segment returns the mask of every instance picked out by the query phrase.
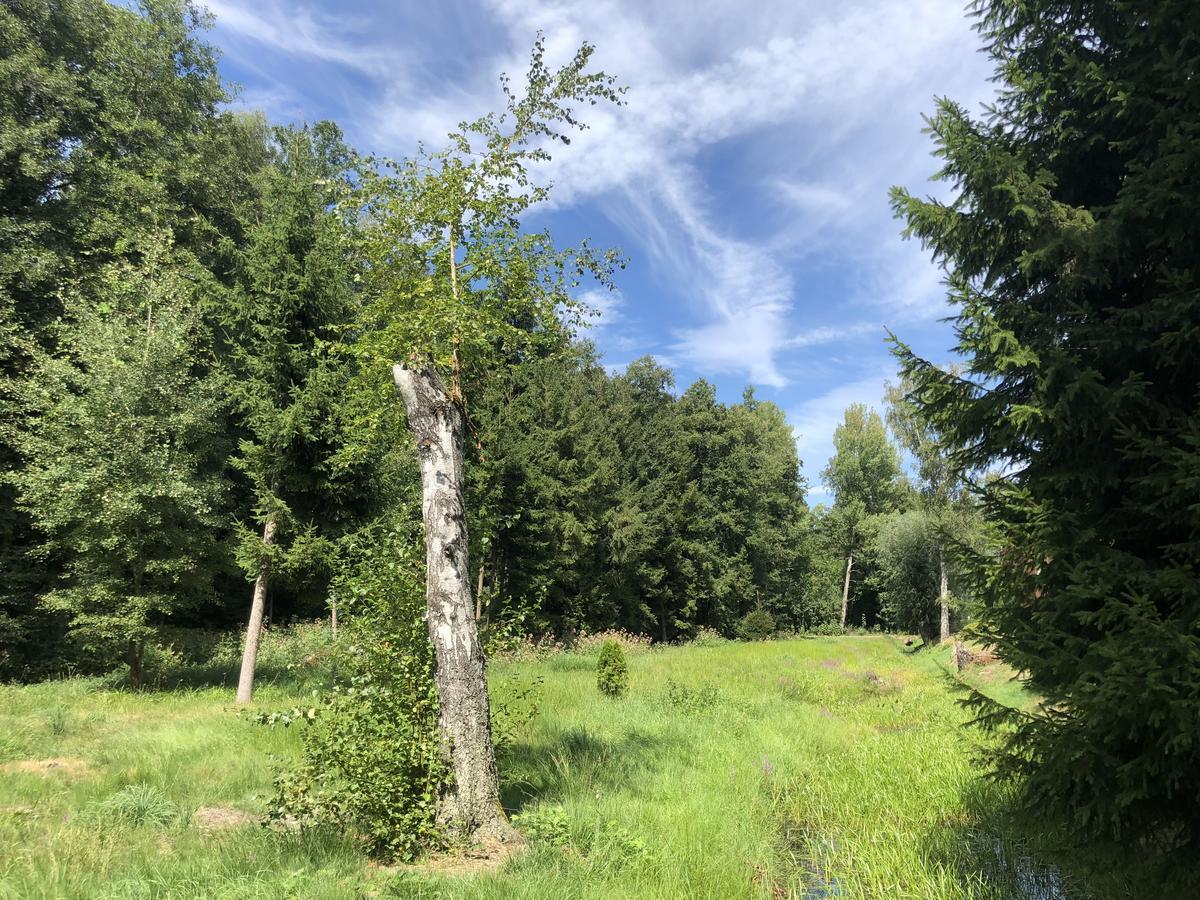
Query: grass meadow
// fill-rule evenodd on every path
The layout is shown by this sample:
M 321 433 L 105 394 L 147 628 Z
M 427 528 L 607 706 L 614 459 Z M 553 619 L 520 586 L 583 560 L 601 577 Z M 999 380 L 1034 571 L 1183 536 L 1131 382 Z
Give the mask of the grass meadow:
M 1097 898 L 1190 896 L 1183 875 L 1160 870 L 1135 849 L 1077 847 L 1065 829 L 1011 811 L 1006 790 L 984 779 L 974 758 L 983 736 L 968 727 L 944 647 L 917 652 L 888 636 L 845 636 L 748 643 L 713 642 L 630 653 L 630 694 L 615 701 L 596 691 L 594 655 L 561 651 L 536 659 L 495 661 L 490 666 L 506 802 L 532 846 L 500 866 L 374 866 L 344 834 L 269 832 L 254 821 L 272 794 L 272 773 L 299 753 L 302 725 L 271 728 L 255 724 L 232 707 L 232 668 L 215 666 L 141 694 L 120 690 L 97 678 L 0 688 L 0 898 L 288 898 L 887 898 Z M 267 656 L 255 708 L 269 710 L 306 704 L 326 673 L 319 647 L 277 645 Z M 997 665 L 967 673 L 976 686 L 1009 703 L 1031 702 Z

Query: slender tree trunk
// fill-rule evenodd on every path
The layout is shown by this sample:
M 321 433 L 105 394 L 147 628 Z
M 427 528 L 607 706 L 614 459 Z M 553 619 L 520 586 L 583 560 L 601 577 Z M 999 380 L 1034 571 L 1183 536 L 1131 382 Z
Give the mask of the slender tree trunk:
M 482 614 L 482 607 L 481 607 L 484 585 L 484 576 L 485 572 L 483 563 L 481 560 L 478 570 L 478 576 L 476 593 L 475 598 L 475 619 L 477 623 L 480 619 Z
M 269 559 L 264 555 L 254 587 L 236 698 L 237 704 L 248 704 L 252 700 L 256 661 L 269 585 L 270 567 Z M 262 542 L 265 548 L 269 548 L 274 542 L 277 526 L 276 517 L 272 514 L 267 519 L 264 525 Z
M 143 685 L 144 642 L 140 639 L 136 640 L 130 638 L 127 649 L 127 656 L 130 673 L 129 678 L 131 687 L 136 690 L 140 690 Z M 144 560 L 140 556 L 135 559 L 133 570 L 133 592 L 136 597 L 141 597 L 143 591 L 145 568 Z M 135 539 L 140 543 L 141 528 L 135 528 Z
M 842 599 L 840 624 L 842 629 L 845 629 L 846 625 L 848 610 L 849 593 L 853 560 L 853 553 L 851 552 L 848 556 L 845 572 L 844 585 Z
M 130 673 L 129 678 L 131 687 L 136 690 L 140 690 L 143 685 L 143 666 L 144 646 L 141 641 L 130 640 L 128 646 L 128 660 Z
M 426 615 L 429 634 L 435 650 L 435 680 L 440 702 L 439 728 L 455 779 L 441 799 L 437 821 L 452 832 L 478 840 L 487 839 L 508 843 L 524 842 L 508 822 L 500 802 L 498 778 L 492 739 L 484 654 L 478 637 L 470 580 L 467 527 L 463 493 L 465 478 L 463 459 L 464 418 L 460 407 L 453 401 L 443 381 L 431 365 L 413 367 L 394 365 L 393 378 L 406 408 L 409 425 L 416 439 L 421 474 L 426 545 Z
M 949 593 L 947 572 L 942 552 L 939 547 L 938 555 L 940 578 L 939 594 L 940 614 L 940 641 L 944 642 L 950 638 L 950 618 Z
M 330 613 L 331 637 L 336 639 L 338 632 L 338 606 L 336 596 L 331 595 L 330 604 Z

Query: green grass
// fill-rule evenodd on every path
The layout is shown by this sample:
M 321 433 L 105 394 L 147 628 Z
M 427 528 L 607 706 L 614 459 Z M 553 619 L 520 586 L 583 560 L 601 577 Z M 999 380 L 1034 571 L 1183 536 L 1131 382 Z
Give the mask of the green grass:
M 630 694 L 616 701 L 601 697 L 595 686 L 594 656 L 560 653 L 541 660 L 495 662 L 490 675 L 506 741 L 500 758 L 506 803 L 534 841 L 531 849 L 494 873 L 450 878 L 415 869 L 388 870 L 370 867 L 347 838 L 334 835 L 278 835 L 253 826 L 205 832 L 191 818 L 200 806 L 226 806 L 259 813 L 270 795 L 273 769 L 299 752 L 298 729 L 264 728 L 235 715 L 228 686 L 132 694 L 80 679 L 0 691 L 0 897 L 299 897 L 608 898 L 627 897 L 968 898 L 1188 896 L 1107 848 L 1078 849 L 1049 822 L 1028 823 L 1009 812 L 1004 791 L 983 781 L 971 760 L 980 737 L 966 728 L 939 650 L 913 654 L 887 637 L 843 637 L 685 647 L 630 654 Z M 302 702 L 316 680 L 303 666 L 259 690 L 257 707 L 272 710 Z M 972 674 L 1012 691 L 1004 676 L 981 670 Z M 28 772 L 28 761 L 56 758 L 60 766 Z

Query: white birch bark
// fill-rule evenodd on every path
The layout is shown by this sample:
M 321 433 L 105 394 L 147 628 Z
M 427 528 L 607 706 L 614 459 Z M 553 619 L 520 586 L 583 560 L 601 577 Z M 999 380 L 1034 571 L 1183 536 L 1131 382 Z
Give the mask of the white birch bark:
M 939 548 L 939 562 L 940 578 L 939 593 L 940 615 L 940 641 L 944 642 L 950 638 L 950 615 L 949 598 L 948 577 L 943 555 Z
M 842 597 L 841 616 L 840 620 L 841 628 L 845 629 L 848 611 L 848 602 L 852 568 L 853 562 L 853 553 L 849 553 L 845 573 L 843 593 Z
M 269 560 L 264 557 L 255 583 L 240 672 L 236 698 L 237 704 L 247 704 L 252 701 L 257 655 L 259 645 L 270 574 Z M 269 548 L 274 542 L 277 526 L 276 518 L 272 514 L 264 524 L 263 539 L 264 547 Z
M 500 801 L 483 654 L 475 620 L 468 555 L 468 539 L 463 494 L 465 478 L 463 459 L 464 418 L 460 407 L 453 402 L 440 375 L 430 366 L 393 366 L 394 381 L 405 404 L 409 425 L 417 443 L 422 489 L 426 545 L 426 592 L 428 633 L 435 649 L 435 680 L 440 702 L 439 727 L 455 779 L 440 802 L 438 821 L 452 832 L 476 839 L 516 843 L 524 840 L 508 822 Z

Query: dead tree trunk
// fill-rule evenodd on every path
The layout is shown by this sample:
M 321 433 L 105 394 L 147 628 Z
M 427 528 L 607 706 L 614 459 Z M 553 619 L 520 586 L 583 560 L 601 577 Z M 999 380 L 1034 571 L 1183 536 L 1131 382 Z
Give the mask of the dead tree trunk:
M 940 575 L 939 597 L 940 611 L 940 641 L 944 642 L 950 638 L 950 613 L 948 580 L 946 568 L 942 553 L 940 549 L 938 555 Z
M 476 840 L 487 839 L 510 843 L 524 841 L 508 822 L 500 802 L 483 652 L 475 622 L 468 555 L 468 539 L 463 494 L 464 480 L 463 448 L 464 420 L 462 410 L 451 398 L 441 377 L 431 366 L 393 366 L 394 381 L 406 407 L 409 426 L 416 439 L 421 477 L 426 544 L 426 616 L 429 635 L 435 650 L 435 678 L 440 704 L 439 726 L 444 748 L 452 767 L 454 782 L 441 799 L 437 821 L 453 832 Z
M 252 604 L 248 623 L 236 697 L 237 704 L 249 704 L 252 699 L 257 655 L 259 644 L 269 583 L 270 571 L 269 557 L 264 554 L 256 580 L 252 597 Z M 265 521 L 262 540 L 265 550 L 273 545 L 277 528 L 277 522 L 273 512 Z
M 843 630 L 846 626 L 848 610 L 849 590 L 850 586 L 853 561 L 853 553 L 851 552 L 848 556 L 845 573 L 844 584 L 842 599 L 840 623 Z

